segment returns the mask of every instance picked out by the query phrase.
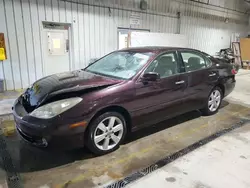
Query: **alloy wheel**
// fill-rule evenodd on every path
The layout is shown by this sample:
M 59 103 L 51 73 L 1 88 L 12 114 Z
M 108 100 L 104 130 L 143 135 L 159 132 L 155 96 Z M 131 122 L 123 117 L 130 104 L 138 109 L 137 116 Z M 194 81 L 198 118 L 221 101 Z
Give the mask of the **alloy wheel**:
M 221 99 L 221 95 L 220 91 L 216 90 L 214 90 L 210 95 L 208 103 L 208 107 L 211 112 L 215 112 L 218 108 L 220 105 Z
M 97 126 L 94 133 L 94 142 L 97 148 L 98 148 L 101 150 L 109 150 L 113 148 L 119 143 L 122 138 L 124 130 L 124 126 L 122 120 L 115 116 L 111 116 L 102 120 Z

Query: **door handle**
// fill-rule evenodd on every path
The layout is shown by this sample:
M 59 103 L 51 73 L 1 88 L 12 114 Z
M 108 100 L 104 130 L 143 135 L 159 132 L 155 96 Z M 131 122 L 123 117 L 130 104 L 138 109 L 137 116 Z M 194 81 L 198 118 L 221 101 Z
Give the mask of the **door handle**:
M 210 77 L 216 76 L 216 73 L 211 73 L 213 74 L 209 74 L 209 78 Z
M 185 83 L 185 82 L 186 81 L 182 80 L 174 83 L 177 85 L 179 85 Z

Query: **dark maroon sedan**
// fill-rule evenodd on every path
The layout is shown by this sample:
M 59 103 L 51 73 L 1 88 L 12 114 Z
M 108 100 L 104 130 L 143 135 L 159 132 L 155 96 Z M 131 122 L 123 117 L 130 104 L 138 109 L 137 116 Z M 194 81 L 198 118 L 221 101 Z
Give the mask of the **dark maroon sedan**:
M 86 146 L 96 154 L 105 154 L 118 148 L 128 132 L 132 132 L 146 126 L 151 125 L 177 115 L 197 109 L 207 115 L 211 115 L 217 112 L 220 106 L 222 98 L 229 94 L 235 86 L 235 77 L 236 71 L 232 65 L 223 63 L 204 53 L 193 49 L 158 47 L 144 47 L 127 49 L 113 52 L 98 60 L 85 69 L 48 76 L 37 81 L 16 100 L 13 109 L 17 129 L 23 140 L 40 147 L 48 147 L 52 146 L 63 147 L 68 146 L 73 147 Z

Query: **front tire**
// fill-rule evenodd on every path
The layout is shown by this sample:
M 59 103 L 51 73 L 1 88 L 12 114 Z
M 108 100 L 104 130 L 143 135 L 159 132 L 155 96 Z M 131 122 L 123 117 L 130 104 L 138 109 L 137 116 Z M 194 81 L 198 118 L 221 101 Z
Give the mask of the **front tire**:
M 109 153 L 119 148 L 119 146 L 124 139 L 127 132 L 126 122 L 124 118 L 120 113 L 114 112 L 106 112 L 95 118 L 91 123 L 89 129 L 87 133 L 87 141 L 86 146 L 94 153 L 98 155 L 101 155 Z
M 221 103 L 223 97 L 221 89 L 219 87 L 215 87 L 211 92 L 209 95 L 208 99 L 207 100 L 206 105 L 201 111 L 203 115 L 212 115 L 217 113 L 220 107 Z

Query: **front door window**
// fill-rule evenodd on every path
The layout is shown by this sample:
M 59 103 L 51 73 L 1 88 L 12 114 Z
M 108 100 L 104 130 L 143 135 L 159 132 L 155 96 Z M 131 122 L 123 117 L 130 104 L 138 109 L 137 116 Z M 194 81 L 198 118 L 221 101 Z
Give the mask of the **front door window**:
M 153 61 L 146 70 L 145 73 L 150 72 L 155 72 L 159 74 L 160 76 L 160 78 L 165 78 L 179 73 L 180 72 L 178 66 L 177 60 L 175 54 L 173 53 L 168 53 L 160 56 Z

